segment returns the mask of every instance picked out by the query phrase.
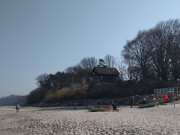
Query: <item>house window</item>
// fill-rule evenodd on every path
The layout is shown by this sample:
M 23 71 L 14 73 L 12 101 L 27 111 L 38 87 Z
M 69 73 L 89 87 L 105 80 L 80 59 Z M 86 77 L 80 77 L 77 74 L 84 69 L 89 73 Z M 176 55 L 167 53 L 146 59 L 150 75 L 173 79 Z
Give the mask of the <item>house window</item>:
M 93 79 L 97 81 L 99 80 L 99 77 L 98 76 L 94 76 Z
M 103 80 L 103 76 L 102 77 L 101 75 L 100 80 Z

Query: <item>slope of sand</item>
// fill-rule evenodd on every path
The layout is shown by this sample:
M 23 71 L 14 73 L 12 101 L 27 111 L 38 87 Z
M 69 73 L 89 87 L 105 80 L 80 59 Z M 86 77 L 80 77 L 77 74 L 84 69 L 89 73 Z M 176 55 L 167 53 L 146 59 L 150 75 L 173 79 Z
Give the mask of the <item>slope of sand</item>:
M 157 107 L 140 109 L 137 107 L 132 108 L 128 107 L 119 107 L 120 111 L 118 112 L 90 112 L 85 109 L 81 109 L 74 111 L 72 107 L 64 108 L 30 108 L 21 108 L 20 112 L 16 114 L 14 107 L 0 107 L 0 135 L 12 135 L 16 134 L 21 135 L 95 135 L 93 134 L 100 135 L 138 135 L 136 134 L 145 135 L 176 135 L 180 134 L 180 105 L 177 103 L 175 110 L 173 105 L 165 105 Z

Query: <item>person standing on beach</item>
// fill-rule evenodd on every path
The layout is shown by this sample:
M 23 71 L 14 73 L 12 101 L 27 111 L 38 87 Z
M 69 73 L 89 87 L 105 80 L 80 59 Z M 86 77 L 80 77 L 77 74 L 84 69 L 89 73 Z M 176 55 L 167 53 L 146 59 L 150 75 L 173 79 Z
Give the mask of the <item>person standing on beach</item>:
M 133 98 L 132 96 L 130 100 L 131 108 L 133 107 Z
M 112 104 L 111 102 L 112 108 L 114 105 L 114 100 L 112 100 Z
M 16 112 L 18 113 L 19 112 L 20 106 L 18 103 L 16 106 Z
M 117 110 L 117 104 L 112 100 L 113 111 Z
M 77 108 L 77 102 L 75 100 L 74 105 L 74 110 L 78 109 Z

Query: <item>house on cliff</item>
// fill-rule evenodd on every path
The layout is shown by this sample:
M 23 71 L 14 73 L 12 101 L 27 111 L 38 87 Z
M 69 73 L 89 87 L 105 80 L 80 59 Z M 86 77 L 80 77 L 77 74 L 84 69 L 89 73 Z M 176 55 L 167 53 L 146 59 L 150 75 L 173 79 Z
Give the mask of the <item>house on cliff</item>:
M 115 68 L 109 68 L 106 66 L 100 67 L 102 66 L 97 66 L 99 67 L 94 67 L 90 74 L 90 81 L 93 82 L 93 81 L 98 82 L 112 82 L 117 79 L 119 78 L 119 73 L 117 69 Z

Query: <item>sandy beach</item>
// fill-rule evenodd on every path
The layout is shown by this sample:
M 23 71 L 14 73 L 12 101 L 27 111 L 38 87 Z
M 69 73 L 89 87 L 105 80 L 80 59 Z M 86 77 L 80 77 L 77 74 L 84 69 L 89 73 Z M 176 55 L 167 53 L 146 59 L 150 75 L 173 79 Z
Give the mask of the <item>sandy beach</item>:
M 56 107 L 44 108 L 26 107 L 22 107 L 19 113 L 16 114 L 15 107 L 0 107 L 0 135 L 62 135 L 180 135 L 180 105 L 176 103 L 176 108 L 172 105 L 163 105 L 158 107 L 146 108 L 141 109 L 137 107 L 131 108 L 129 106 L 123 107 L 122 106 L 118 107 L 119 112 L 90 112 L 84 107 L 79 108 L 75 112 L 72 107 Z

